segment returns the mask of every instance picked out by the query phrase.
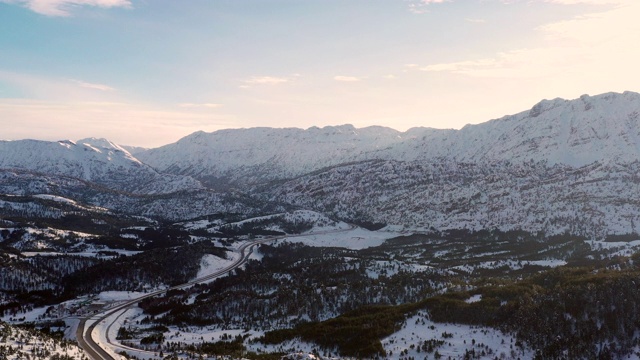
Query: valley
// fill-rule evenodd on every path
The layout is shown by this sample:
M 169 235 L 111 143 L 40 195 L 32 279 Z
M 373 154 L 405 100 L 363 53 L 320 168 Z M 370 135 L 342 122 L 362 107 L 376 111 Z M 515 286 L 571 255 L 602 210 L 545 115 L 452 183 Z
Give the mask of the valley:
M 541 101 L 525 112 L 457 130 L 413 129 L 403 132 L 381 127 L 358 129 L 350 125 L 303 129 L 258 128 L 196 133 L 161 148 L 129 150 L 103 138 L 52 142 L 29 140 L 0 142 L 0 353 L 8 359 L 37 358 L 46 351 L 50 359 L 114 358 L 145 359 L 241 358 L 250 359 L 455 359 L 640 358 L 640 258 L 640 125 L 640 94 L 628 92 Z M 77 341 L 87 354 L 68 341 Z

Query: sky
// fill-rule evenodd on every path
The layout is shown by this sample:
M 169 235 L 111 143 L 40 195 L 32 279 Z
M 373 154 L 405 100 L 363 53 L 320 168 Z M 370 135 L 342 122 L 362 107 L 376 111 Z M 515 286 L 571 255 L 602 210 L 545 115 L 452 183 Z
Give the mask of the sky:
M 105 138 L 123 145 L 155 147 L 174 142 L 195 131 L 256 127 L 308 127 L 351 124 L 357 127 L 380 125 L 403 131 L 413 127 L 457 128 L 524 111 L 543 99 L 573 99 L 585 94 L 595 95 L 607 92 L 640 91 L 640 0 L 172 0 L 0 0 L 0 139 L 76 140 L 88 137 Z

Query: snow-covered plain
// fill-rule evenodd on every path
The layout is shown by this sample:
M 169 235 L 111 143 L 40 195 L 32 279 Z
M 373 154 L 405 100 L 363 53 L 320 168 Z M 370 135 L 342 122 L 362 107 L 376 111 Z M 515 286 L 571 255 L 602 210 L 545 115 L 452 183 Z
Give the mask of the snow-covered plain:
M 295 243 L 302 243 L 308 246 L 321 247 L 340 247 L 357 250 L 381 245 L 385 240 L 402 235 L 398 232 L 372 231 L 357 227 L 354 227 L 349 230 L 339 231 L 334 231 L 346 229 L 350 227 L 337 227 L 332 231 L 325 228 L 315 229 L 305 234 L 287 237 L 283 240 Z

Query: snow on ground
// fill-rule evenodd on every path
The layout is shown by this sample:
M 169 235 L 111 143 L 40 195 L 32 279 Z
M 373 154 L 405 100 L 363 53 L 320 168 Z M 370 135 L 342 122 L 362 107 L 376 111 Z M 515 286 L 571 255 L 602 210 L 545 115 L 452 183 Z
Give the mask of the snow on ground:
M 98 301 L 108 302 L 115 301 L 132 300 L 141 297 L 147 294 L 143 292 L 125 291 L 106 291 L 99 293 L 96 297 Z
M 630 256 L 634 254 L 640 247 L 640 240 L 636 240 L 627 242 L 609 242 L 603 241 L 589 240 L 585 241 L 591 248 L 593 250 L 597 251 L 601 251 L 605 250 L 609 252 L 607 255 L 611 257 L 616 256 Z
M 493 328 L 457 324 L 435 323 L 427 319 L 426 315 L 418 314 L 408 319 L 403 329 L 382 340 L 383 346 L 388 354 L 387 359 L 396 359 L 410 357 L 421 359 L 428 355 L 430 359 L 437 350 L 444 360 L 450 356 L 455 359 L 462 358 L 466 351 L 474 350 L 479 359 L 514 358 L 530 359 L 534 357 L 531 349 L 522 349 L 515 346 L 516 339 Z M 424 341 L 434 340 L 434 347 L 432 355 L 423 349 Z M 442 341 L 442 345 L 436 345 L 436 341 Z
M 42 199 L 55 201 L 57 202 L 70 204 L 75 205 L 76 201 L 66 198 L 60 196 L 45 194 L 35 194 L 37 195 L 33 195 L 33 197 Z
M 413 226 L 403 225 L 391 224 L 382 228 L 380 231 L 394 232 L 406 234 L 424 233 L 430 233 L 432 230 L 427 227 L 421 226 Z
M 80 323 L 80 318 L 72 317 L 68 317 L 64 319 L 64 321 L 67 327 L 65 329 L 64 334 L 64 338 L 68 340 L 76 340 L 76 334 L 78 327 Z
M 373 262 L 372 266 L 368 267 L 366 271 L 368 276 L 373 279 L 377 279 L 383 275 L 389 277 L 396 275 L 399 271 L 418 272 L 432 270 L 435 268 L 427 265 L 413 264 L 409 264 L 405 262 L 401 262 L 396 260 L 387 261 L 389 260 L 378 260 Z
M 93 330 L 91 336 L 94 341 L 115 359 L 124 360 L 124 357 L 117 355 L 118 348 L 110 345 L 107 339 L 108 333 L 108 326 L 112 321 L 112 319 L 119 316 L 122 312 L 117 312 L 106 319 L 100 322 Z M 85 329 L 88 329 L 98 319 L 94 317 L 85 323 Z M 140 358 L 146 359 L 146 357 L 142 357 Z
M 118 249 L 96 249 L 92 251 L 74 252 L 68 252 L 64 253 L 60 252 L 45 252 L 47 251 L 39 252 L 22 252 L 21 254 L 27 257 L 40 256 L 59 256 L 68 255 L 88 257 L 94 257 L 105 256 L 99 252 L 107 251 L 110 253 L 117 253 L 117 255 L 124 255 L 129 256 L 137 254 L 143 251 L 134 251 Z M 111 257 L 111 255 L 108 256 Z
M 255 251 L 255 250 L 249 255 L 249 259 L 252 260 L 262 261 L 263 257 L 263 254 L 258 251 Z
M 285 237 L 286 241 L 297 243 L 302 243 L 309 246 L 322 247 L 342 247 L 357 250 L 381 245 L 385 240 L 402 235 L 400 233 L 381 231 L 371 231 L 361 228 L 352 228 L 354 229 L 337 232 L 311 232 L 301 235 Z
M 10 323 L 17 323 L 34 322 L 42 318 L 46 311 L 48 306 L 38 307 L 23 313 L 19 313 L 15 316 L 11 315 L 9 311 L 6 312 L 4 316 L 0 318 L 0 320 Z
M 0 323 L 0 347 L 5 347 L 3 353 L 2 360 L 27 359 L 47 359 L 54 355 L 62 356 L 66 356 L 71 359 L 86 359 L 84 351 L 75 345 L 54 340 L 41 334 L 23 329 Z
M 221 219 L 217 219 L 212 221 L 207 220 L 203 220 L 191 221 L 181 223 L 184 228 L 188 230 L 208 229 L 209 228 L 213 226 L 218 226 L 223 224 L 224 223 Z
M 536 266 L 548 267 L 552 268 L 566 265 L 566 261 L 557 259 L 549 259 L 545 260 L 501 260 L 484 262 L 473 264 L 466 264 L 454 267 L 454 268 L 471 274 L 476 269 L 491 269 L 500 268 L 506 266 L 513 270 L 521 269 L 525 266 L 529 265 Z
M 240 226 L 249 223 L 273 220 L 274 221 L 273 225 L 265 227 L 265 230 L 284 232 L 284 231 L 277 223 L 278 220 L 283 220 L 292 223 L 309 223 L 313 224 L 312 228 L 306 233 L 333 230 L 350 229 L 350 225 L 341 221 L 335 221 L 322 214 L 308 210 L 298 210 L 291 212 L 281 213 L 246 219 L 238 222 L 224 224 L 231 226 Z M 201 226 L 204 225 L 200 223 L 196 224 L 195 223 L 190 226 Z
M 102 207 L 95 206 L 89 205 L 83 205 L 79 204 L 74 200 L 59 196 L 47 194 L 37 194 L 32 197 L 48 200 L 55 201 L 57 202 L 75 206 L 79 208 L 96 210 L 105 212 L 109 212 L 109 209 Z
M 480 294 L 476 294 L 465 300 L 466 303 L 473 303 L 478 302 L 482 299 L 482 295 Z
M 201 278 L 215 273 L 231 265 L 235 261 L 239 258 L 239 254 L 235 252 L 227 252 L 227 260 L 214 255 L 208 254 L 204 255 L 201 260 L 200 269 L 197 274 L 196 278 Z
M 116 339 L 118 331 L 121 327 L 127 327 L 131 320 L 129 320 L 137 317 L 140 318 L 143 313 L 142 309 L 135 307 L 137 308 L 130 308 L 119 312 L 109 317 L 107 323 L 99 325 L 102 339 L 104 342 L 107 338 L 112 351 L 117 353 L 123 351 L 124 351 L 139 358 L 147 359 L 148 358 L 157 358 L 158 353 L 137 349 L 123 344 Z
M 265 332 L 251 330 L 247 331 L 242 329 L 227 329 L 225 330 L 213 327 L 198 328 L 196 327 L 185 327 L 179 328 L 171 325 L 169 332 L 165 333 L 166 342 L 179 342 L 187 344 L 196 344 L 204 342 L 217 342 L 225 339 L 234 338 L 238 335 L 248 335 L 248 339 L 245 342 L 246 350 L 258 353 L 271 353 L 275 352 L 284 353 L 311 353 L 313 349 L 317 347 L 315 344 L 296 340 L 286 341 L 280 344 L 274 345 L 266 345 L 258 342 L 254 342 L 250 339 L 256 339 L 263 336 Z
M 477 359 L 515 358 L 529 359 L 533 358 L 533 351 L 527 348 L 523 349 L 516 346 L 516 339 L 493 328 L 455 324 L 449 324 L 435 323 L 427 319 L 425 315 L 421 314 L 408 318 L 403 329 L 381 340 L 387 355 L 384 359 L 406 359 L 410 357 L 417 359 L 432 358 L 437 350 L 444 360 L 450 356 L 455 359 L 463 358 L 466 351 L 475 351 Z M 203 341 L 220 341 L 224 334 L 234 337 L 239 334 L 244 335 L 249 335 L 249 339 L 254 339 L 264 335 L 260 332 L 238 330 L 200 329 L 193 328 L 187 329 L 173 329 L 167 335 L 167 341 L 175 341 L 189 343 L 198 343 Z M 297 353 L 310 353 L 318 347 L 314 344 L 296 340 L 292 340 L 275 345 L 267 345 L 245 341 L 248 350 L 259 353 L 266 352 Z M 339 358 L 336 353 L 327 353 L 321 352 L 321 355 Z M 429 343 L 430 339 L 433 347 L 430 354 L 425 341 Z

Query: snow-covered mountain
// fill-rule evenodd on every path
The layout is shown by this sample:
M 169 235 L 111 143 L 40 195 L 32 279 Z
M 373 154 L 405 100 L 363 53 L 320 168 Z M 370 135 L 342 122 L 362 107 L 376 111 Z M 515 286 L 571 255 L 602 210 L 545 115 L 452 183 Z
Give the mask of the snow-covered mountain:
M 415 128 L 403 133 L 382 126 L 357 129 L 350 125 L 319 128 L 314 127 L 305 130 L 292 128 L 284 129 L 262 128 L 223 130 L 211 133 L 197 132 L 169 145 L 138 153 L 137 158 L 163 172 L 193 176 L 212 186 L 231 184 L 253 184 L 268 180 L 289 178 L 339 164 L 376 159 L 404 161 L 442 159 L 464 162 L 509 162 L 542 161 L 551 164 L 581 166 L 597 161 L 612 160 L 626 162 L 640 158 L 640 94 L 631 92 L 609 93 L 591 97 L 586 95 L 574 100 L 543 100 L 527 111 L 476 125 L 469 125 L 459 130 L 442 130 L 426 128 Z
M 0 169 L 0 214 L 4 216 L 14 216 L 40 218 L 57 218 L 80 211 L 76 205 L 83 204 L 110 210 L 122 214 L 142 216 L 158 219 L 183 220 L 211 214 L 228 213 L 254 216 L 285 211 L 285 207 L 272 205 L 248 196 L 242 193 L 232 192 L 222 193 L 200 187 L 167 193 L 147 194 L 143 195 L 125 192 L 120 189 L 112 189 L 90 182 L 55 174 L 45 174 L 28 171 Z M 78 203 L 70 209 L 68 205 L 63 209 L 41 200 L 46 198 L 63 199 Z
M 356 128 L 350 125 L 305 129 L 256 128 L 194 133 L 173 144 L 141 152 L 134 156 L 124 148 L 104 139 L 50 142 L 30 140 L 0 142 L 0 193 L 22 196 L 51 194 L 126 213 L 180 220 L 220 212 L 259 215 L 294 206 L 317 211 L 346 220 L 446 229 L 460 227 L 476 229 L 491 228 L 598 234 L 640 232 L 639 188 L 640 130 L 640 93 L 625 92 L 581 97 L 575 100 L 543 100 L 528 111 L 457 130 L 417 128 L 404 132 L 382 127 Z M 218 192 L 203 188 L 199 180 L 216 189 L 239 188 L 245 191 Z
M 184 190 L 201 188 L 201 183 L 189 177 L 162 174 L 135 158 L 127 151 L 121 147 L 105 139 L 84 139 L 77 142 L 67 140 L 54 142 L 33 140 L 5 141 L 0 141 L 0 169 L 13 169 L 30 171 L 39 173 L 69 177 L 101 185 L 116 190 L 139 194 L 150 194 L 167 193 Z
M 414 228 L 443 230 L 464 228 L 474 230 L 488 229 L 521 230 L 551 234 L 571 233 L 601 238 L 611 234 L 623 234 L 640 233 L 640 161 L 624 164 L 612 162 L 608 164 L 596 163 L 578 168 L 566 165 L 549 166 L 543 163 L 504 163 L 484 164 L 434 160 L 430 162 L 419 161 L 405 162 L 388 160 L 384 161 L 368 161 L 336 167 L 283 182 L 257 192 L 269 200 L 282 202 L 313 210 L 344 220 L 361 223 L 399 225 Z
M 314 127 L 304 130 L 296 128 L 277 129 L 273 128 L 258 128 L 222 130 L 211 133 L 197 132 L 186 137 L 175 143 L 136 154 L 138 158 L 162 172 L 189 175 L 206 182 L 209 186 L 219 186 L 228 182 L 252 183 L 295 176 L 333 165 L 365 159 L 369 156 L 403 140 L 404 134 L 392 129 L 377 126 L 358 129 L 350 125 L 320 127 Z
M 403 160 L 426 160 L 436 158 L 444 158 L 465 162 L 504 162 L 519 163 L 527 161 L 543 161 L 552 164 L 562 164 L 580 167 L 597 161 L 612 161 L 625 162 L 634 161 L 640 158 L 640 94 L 631 92 L 620 93 L 608 93 L 596 96 L 583 95 L 579 99 L 571 100 L 558 99 L 541 101 L 529 110 L 510 116 L 475 125 L 468 125 L 458 131 L 427 134 L 421 138 L 413 138 L 400 144 L 389 152 L 388 159 Z

